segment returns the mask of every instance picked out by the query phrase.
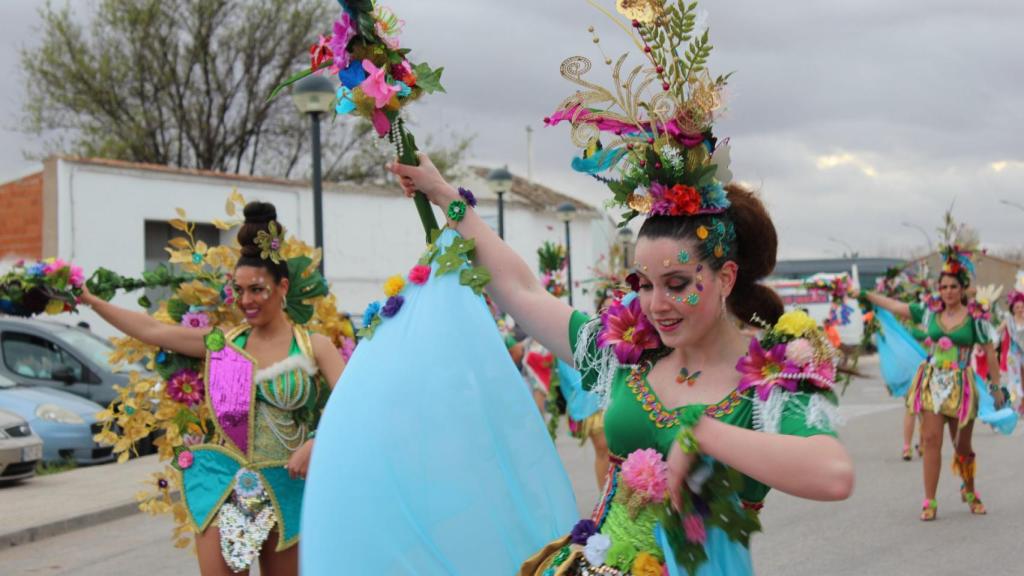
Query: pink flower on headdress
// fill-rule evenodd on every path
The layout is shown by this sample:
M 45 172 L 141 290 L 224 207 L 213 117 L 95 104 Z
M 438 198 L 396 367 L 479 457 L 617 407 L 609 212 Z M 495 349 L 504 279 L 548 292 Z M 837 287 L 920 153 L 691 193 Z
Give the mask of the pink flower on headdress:
M 603 328 L 598 336 L 597 343 L 599 347 L 613 347 L 614 352 L 620 363 L 625 364 L 634 364 L 638 361 L 645 350 L 658 348 L 661 344 L 660 338 L 653 326 L 642 312 L 638 298 L 634 298 L 627 307 L 620 300 L 616 300 L 601 316 Z
M 656 450 L 650 448 L 631 452 L 622 465 L 622 476 L 628 487 L 634 491 L 645 494 L 651 501 L 657 502 L 663 499 L 667 490 L 667 480 L 668 468 L 667 464 Z
M 333 34 L 329 40 L 329 45 L 330 49 L 333 54 L 333 62 L 329 70 L 331 74 L 336 74 L 350 65 L 351 58 L 348 52 L 348 46 L 351 41 L 357 34 L 357 32 L 351 18 L 347 12 L 343 12 L 341 16 L 333 24 Z
M 751 388 L 755 388 L 761 400 L 768 400 L 773 387 L 777 386 L 792 392 L 797 390 L 798 383 L 796 379 L 779 377 L 784 373 L 797 373 L 799 369 L 786 359 L 786 344 L 777 344 L 769 350 L 763 349 L 758 339 L 751 339 L 748 354 L 739 360 L 736 367 L 742 376 L 737 389 L 740 393 Z
M 393 96 L 400 91 L 399 87 L 388 84 L 386 77 L 386 72 L 385 68 L 377 68 L 368 58 L 363 61 L 363 67 L 369 76 L 360 84 L 360 87 L 367 96 L 374 99 L 375 105 L 378 109 L 382 108 L 388 104 Z

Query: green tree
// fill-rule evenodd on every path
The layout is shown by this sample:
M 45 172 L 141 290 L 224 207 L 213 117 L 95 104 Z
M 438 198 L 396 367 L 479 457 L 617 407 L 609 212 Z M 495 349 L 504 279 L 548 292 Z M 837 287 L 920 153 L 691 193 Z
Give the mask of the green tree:
M 335 2 L 312 0 L 101 0 L 86 24 L 69 8 L 41 8 L 41 44 L 22 51 L 22 65 L 27 77 L 27 95 L 23 119 L 26 131 L 44 138 L 44 154 L 65 153 L 238 173 L 286 177 L 308 173 L 308 122 L 297 114 L 289 98 L 266 99 L 274 87 L 308 62 L 309 44 L 325 30 L 339 8 Z M 358 179 L 380 176 L 380 169 L 365 164 L 389 156 L 375 144 L 369 125 L 345 118 L 325 127 L 323 147 L 327 179 Z M 469 138 L 459 138 L 454 146 L 431 151 L 457 163 L 467 150 Z

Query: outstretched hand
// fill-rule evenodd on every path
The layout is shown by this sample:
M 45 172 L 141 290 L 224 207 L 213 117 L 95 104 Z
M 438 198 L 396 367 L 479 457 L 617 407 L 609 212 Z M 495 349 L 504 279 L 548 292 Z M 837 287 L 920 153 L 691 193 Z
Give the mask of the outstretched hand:
M 412 197 L 418 191 L 423 193 L 434 204 L 444 208 L 453 200 L 458 198 L 458 194 L 444 178 L 426 154 L 418 153 L 419 166 L 400 164 L 397 159 L 388 166 L 389 170 L 395 174 L 407 197 Z

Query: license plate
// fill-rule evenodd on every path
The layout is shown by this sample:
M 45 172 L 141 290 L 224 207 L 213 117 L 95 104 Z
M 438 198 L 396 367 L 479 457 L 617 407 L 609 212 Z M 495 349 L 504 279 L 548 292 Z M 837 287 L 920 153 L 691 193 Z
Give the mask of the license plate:
M 43 450 L 42 449 L 42 444 L 23 448 L 22 451 L 22 461 L 25 462 L 33 461 L 41 459 Z

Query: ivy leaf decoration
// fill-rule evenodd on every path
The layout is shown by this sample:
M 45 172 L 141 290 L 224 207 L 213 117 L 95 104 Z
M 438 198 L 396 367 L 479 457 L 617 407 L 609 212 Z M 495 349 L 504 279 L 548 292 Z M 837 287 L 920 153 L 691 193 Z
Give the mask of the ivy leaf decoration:
M 459 237 L 453 240 L 447 252 L 454 252 L 455 254 L 466 255 L 470 254 L 475 248 L 475 241 L 472 239 L 467 239 Z
M 491 275 L 487 269 L 483 267 L 474 267 L 474 268 L 463 270 L 460 274 L 460 284 L 471 288 L 476 295 L 481 295 L 484 289 L 491 279 Z
M 441 83 L 441 76 L 443 72 L 443 67 L 435 69 L 431 69 L 429 65 L 425 63 L 413 65 L 413 69 L 416 76 L 416 85 L 422 89 L 428 94 L 439 92 L 446 92 Z
M 464 257 L 450 249 L 436 259 L 438 266 L 434 277 L 439 277 L 453 272 L 457 270 L 463 265 L 465 261 Z
M 357 333 L 358 338 L 369 340 L 374 336 L 375 331 L 381 322 L 381 318 L 379 315 L 375 315 L 369 325 L 362 327 Z

